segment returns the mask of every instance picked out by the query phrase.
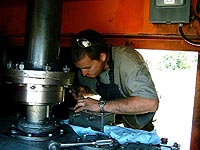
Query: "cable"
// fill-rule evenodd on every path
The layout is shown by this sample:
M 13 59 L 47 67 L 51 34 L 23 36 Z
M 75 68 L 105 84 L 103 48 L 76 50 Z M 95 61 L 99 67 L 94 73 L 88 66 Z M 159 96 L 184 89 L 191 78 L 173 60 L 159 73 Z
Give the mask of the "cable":
M 179 24 L 179 27 L 178 25 L 180 34 L 186 42 L 192 45 L 196 46 L 200 46 L 200 42 L 195 42 L 187 38 L 184 33 L 182 29 L 183 25 L 184 24 Z

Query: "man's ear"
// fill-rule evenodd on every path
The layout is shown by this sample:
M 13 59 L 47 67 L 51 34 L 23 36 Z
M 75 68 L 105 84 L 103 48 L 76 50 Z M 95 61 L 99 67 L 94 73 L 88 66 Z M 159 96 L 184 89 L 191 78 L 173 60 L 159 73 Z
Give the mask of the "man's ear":
M 100 56 L 100 60 L 104 62 L 105 60 L 106 62 L 106 53 L 101 53 Z

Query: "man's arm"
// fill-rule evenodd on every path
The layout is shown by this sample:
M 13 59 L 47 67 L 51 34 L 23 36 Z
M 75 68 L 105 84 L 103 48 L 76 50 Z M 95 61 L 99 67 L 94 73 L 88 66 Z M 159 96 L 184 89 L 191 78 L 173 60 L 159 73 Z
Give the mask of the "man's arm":
M 141 98 L 137 96 L 132 96 L 126 98 L 115 100 L 109 101 L 108 100 L 104 106 L 104 110 L 105 112 L 109 112 L 117 114 L 127 114 L 131 115 L 136 114 L 142 114 L 150 112 L 154 112 L 158 109 L 159 103 L 159 101 L 157 100 Z M 74 108 L 76 113 L 77 112 L 84 110 L 87 110 L 96 112 L 100 112 L 100 109 L 98 101 L 90 98 L 88 98 L 84 99 L 78 100 L 76 105 Z

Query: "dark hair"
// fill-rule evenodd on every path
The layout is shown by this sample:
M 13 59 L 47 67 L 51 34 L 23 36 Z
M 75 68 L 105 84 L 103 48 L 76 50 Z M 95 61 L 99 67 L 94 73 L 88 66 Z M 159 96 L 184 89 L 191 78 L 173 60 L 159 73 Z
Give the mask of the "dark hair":
M 108 47 L 106 42 L 102 35 L 96 31 L 91 29 L 88 29 L 81 31 L 75 35 L 72 39 L 70 48 L 71 54 L 71 58 L 74 63 L 80 60 L 85 57 L 85 54 L 93 60 L 99 60 L 100 58 L 100 54 L 104 52 L 105 53 L 107 54 L 108 52 Z M 82 40 L 88 40 L 86 41 L 90 44 L 85 46 L 84 45 L 80 45 L 80 43 L 78 43 Z

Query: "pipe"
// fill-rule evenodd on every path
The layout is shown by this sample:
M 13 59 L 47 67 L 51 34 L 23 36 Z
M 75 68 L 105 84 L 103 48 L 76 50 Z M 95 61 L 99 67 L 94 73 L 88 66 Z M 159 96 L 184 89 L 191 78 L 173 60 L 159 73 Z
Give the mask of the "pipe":
M 56 70 L 59 60 L 60 47 L 59 46 L 60 40 L 61 20 L 62 14 L 62 0 L 29 0 L 27 9 L 25 39 L 25 44 L 24 42 L 25 50 L 25 69 L 30 70 Z

